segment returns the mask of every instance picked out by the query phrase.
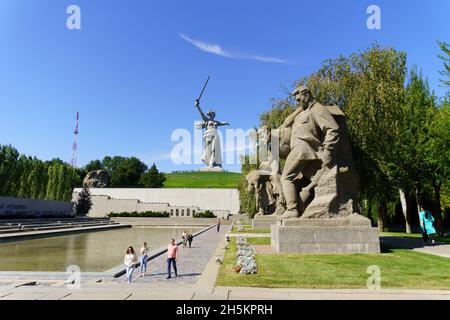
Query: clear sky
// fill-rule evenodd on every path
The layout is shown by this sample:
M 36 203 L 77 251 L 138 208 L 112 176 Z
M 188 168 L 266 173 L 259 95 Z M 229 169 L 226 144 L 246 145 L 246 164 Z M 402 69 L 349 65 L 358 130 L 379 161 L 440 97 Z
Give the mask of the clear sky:
M 194 132 L 193 121 L 200 119 L 193 105 L 207 76 L 212 76 L 202 101 L 205 111 L 214 106 L 218 120 L 230 122 L 232 128 L 248 129 L 258 125 L 260 113 L 270 108 L 270 98 L 283 96 L 279 86 L 315 71 L 324 59 L 345 55 L 366 48 L 374 42 L 408 52 L 408 65 L 417 64 L 428 78 L 432 89 L 439 95 L 443 94 L 438 81 L 442 65 L 436 56 L 440 53 L 435 40 L 450 42 L 450 1 L 363 0 L 321 1 L 279 0 L 275 1 L 231 0 L 224 1 L 196 0 L 184 1 L 112 0 L 0 0 L 0 144 L 11 144 L 23 153 L 47 160 L 57 157 L 70 162 L 76 111 L 80 111 L 80 127 L 78 157 L 78 166 L 107 155 L 136 156 L 148 164 L 154 162 L 164 171 L 197 169 L 201 165 L 174 165 L 168 156 L 176 142 L 170 141 L 173 130 L 182 127 Z M 368 30 L 366 8 L 373 3 L 381 8 L 382 30 Z M 66 8 L 73 3 L 81 8 L 81 30 L 68 30 Z M 239 165 L 225 166 L 226 170 L 239 171 Z

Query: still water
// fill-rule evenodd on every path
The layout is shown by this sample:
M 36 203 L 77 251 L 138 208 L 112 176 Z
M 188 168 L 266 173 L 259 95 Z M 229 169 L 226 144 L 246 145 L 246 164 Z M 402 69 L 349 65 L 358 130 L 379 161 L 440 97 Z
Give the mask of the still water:
M 72 235 L 5 243 L 0 244 L 0 271 L 55 271 L 64 272 L 69 265 L 78 265 L 82 272 L 99 272 L 108 270 L 123 263 L 123 258 L 127 247 L 132 245 L 138 255 L 145 240 L 152 251 L 168 244 L 171 238 L 180 239 L 183 230 L 194 233 L 201 229 L 195 228 L 165 228 L 143 227 L 129 228 Z

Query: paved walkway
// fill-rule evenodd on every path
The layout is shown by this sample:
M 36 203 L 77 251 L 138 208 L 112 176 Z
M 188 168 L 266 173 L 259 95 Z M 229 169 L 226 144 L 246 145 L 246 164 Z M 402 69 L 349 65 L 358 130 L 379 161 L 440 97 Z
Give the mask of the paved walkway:
M 387 248 L 410 249 L 419 252 L 424 253 L 431 254 L 443 257 L 450 258 L 450 244 L 442 244 L 438 243 L 434 246 L 428 245 L 424 246 L 423 240 L 420 238 L 411 238 L 392 236 L 380 236 L 380 242 L 383 247 Z
M 174 277 L 174 273 L 172 268 L 172 279 L 166 279 L 167 275 L 167 255 L 166 253 L 148 262 L 147 267 L 147 275 L 143 277 L 139 277 L 140 271 L 136 269 L 133 275 L 133 281 L 136 283 L 152 284 L 158 286 L 168 286 L 170 287 L 196 283 L 210 259 L 219 243 L 224 237 L 227 228 L 221 228 L 219 233 L 214 227 L 194 238 L 192 244 L 191 248 L 180 245 L 177 247 L 179 248 L 177 261 L 178 277 Z M 125 283 L 126 279 L 125 275 L 115 279 L 107 278 L 103 282 L 112 283 Z
M 450 300 L 450 290 L 401 290 L 381 289 L 377 290 L 361 289 L 278 289 L 231 287 L 202 288 L 189 286 L 179 287 L 175 289 L 166 286 L 156 287 L 141 283 L 124 284 L 90 283 L 83 285 L 81 289 L 68 290 L 64 287 L 40 286 L 21 286 L 14 289 L 0 288 L 0 300 L 280 300 L 397 300 Z

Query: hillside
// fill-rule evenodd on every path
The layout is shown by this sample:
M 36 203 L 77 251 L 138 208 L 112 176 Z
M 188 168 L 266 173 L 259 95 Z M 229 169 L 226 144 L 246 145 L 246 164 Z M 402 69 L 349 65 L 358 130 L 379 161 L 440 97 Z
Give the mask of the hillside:
M 167 179 L 164 184 L 164 188 L 237 188 L 241 177 L 241 173 L 229 172 L 183 172 L 181 173 L 164 173 Z

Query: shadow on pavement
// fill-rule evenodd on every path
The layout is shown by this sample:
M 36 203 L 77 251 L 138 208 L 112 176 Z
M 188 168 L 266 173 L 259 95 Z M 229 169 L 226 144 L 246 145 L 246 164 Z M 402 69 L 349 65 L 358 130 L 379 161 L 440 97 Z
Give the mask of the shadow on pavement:
M 393 252 L 388 249 L 410 249 L 423 248 L 424 244 L 422 239 L 410 238 L 394 236 L 381 236 L 380 239 L 381 252 Z

